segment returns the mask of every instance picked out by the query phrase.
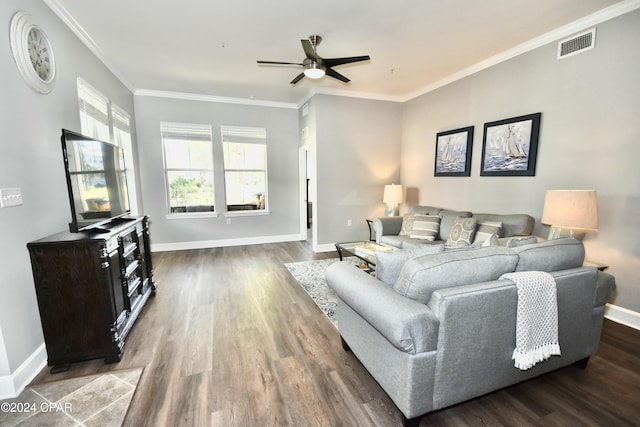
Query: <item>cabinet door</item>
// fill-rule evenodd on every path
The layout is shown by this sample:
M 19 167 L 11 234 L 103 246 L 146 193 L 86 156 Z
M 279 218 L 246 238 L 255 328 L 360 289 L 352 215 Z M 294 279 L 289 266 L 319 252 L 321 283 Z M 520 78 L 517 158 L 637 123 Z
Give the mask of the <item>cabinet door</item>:
M 109 269 L 111 277 L 111 282 L 113 298 L 113 310 L 114 319 L 121 320 L 121 316 L 124 311 L 130 309 L 127 299 L 125 298 L 126 290 L 123 286 L 122 271 L 118 249 L 108 254 Z
M 50 365 L 57 365 L 75 361 L 101 357 L 114 352 L 113 336 L 110 330 L 115 321 L 110 265 L 106 261 L 102 245 L 87 240 L 79 243 L 38 245 L 30 247 L 37 296 Z

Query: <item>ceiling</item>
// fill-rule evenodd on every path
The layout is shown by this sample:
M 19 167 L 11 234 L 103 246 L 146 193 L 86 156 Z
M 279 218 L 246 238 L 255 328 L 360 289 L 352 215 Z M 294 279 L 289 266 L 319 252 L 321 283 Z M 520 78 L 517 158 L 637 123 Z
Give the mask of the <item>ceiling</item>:
M 616 0 L 396 0 L 329 0 L 306 2 L 294 0 L 218 0 L 112 0 L 99 2 L 82 0 L 44 0 L 132 91 L 164 91 L 272 102 L 298 103 L 313 93 L 333 93 L 399 101 L 404 101 L 465 73 L 530 46 L 537 40 L 548 42 L 583 29 L 582 24 L 590 25 L 588 16 L 620 2 Z M 256 60 L 302 62 L 304 55 L 300 40 L 316 33 L 324 38 L 317 51 L 324 58 L 369 55 L 372 60 L 339 66 L 335 69 L 352 80 L 348 85 L 328 77 L 315 81 L 305 78 L 295 86 L 288 84 L 301 70 L 300 66 L 258 66 Z

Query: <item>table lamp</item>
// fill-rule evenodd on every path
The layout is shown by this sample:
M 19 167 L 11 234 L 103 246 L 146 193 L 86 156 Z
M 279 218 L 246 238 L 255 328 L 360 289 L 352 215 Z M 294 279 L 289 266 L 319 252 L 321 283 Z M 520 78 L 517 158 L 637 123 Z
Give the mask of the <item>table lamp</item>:
M 563 229 L 569 229 L 568 236 L 575 238 L 574 230 L 579 230 L 579 233 L 583 238 L 586 231 L 598 231 L 598 220 L 597 197 L 595 190 L 548 190 L 546 194 L 541 222 L 551 226 L 548 238 L 550 240 L 565 237 L 562 232 Z
M 399 216 L 399 205 L 403 200 L 403 190 L 402 185 L 396 185 L 392 184 L 390 185 L 385 185 L 384 190 L 383 201 L 387 206 L 385 213 L 386 216 Z

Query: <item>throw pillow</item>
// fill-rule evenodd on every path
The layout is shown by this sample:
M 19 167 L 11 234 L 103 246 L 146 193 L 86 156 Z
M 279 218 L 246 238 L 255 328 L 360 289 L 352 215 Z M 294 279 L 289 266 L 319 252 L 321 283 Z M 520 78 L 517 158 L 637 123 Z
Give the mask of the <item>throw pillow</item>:
M 474 243 L 479 242 L 483 242 L 489 238 L 493 235 L 499 237 L 501 233 L 502 229 L 502 222 L 491 221 L 487 221 L 479 220 L 477 224 L 476 235 L 475 233 Z
M 408 234 L 412 238 L 421 239 L 431 241 L 435 240 L 439 233 L 441 217 L 437 216 L 415 214 L 414 216 L 412 231 Z
M 407 261 L 417 256 L 440 253 L 444 251 L 444 244 L 426 244 L 417 248 L 391 251 L 376 251 L 376 278 L 389 285 L 393 286 L 397 280 L 403 267 Z
M 468 218 L 458 217 L 455 222 L 452 228 L 446 243 L 447 246 L 462 247 L 471 245 L 473 241 L 475 234 L 477 224 L 477 220 L 474 218 Z
M 399 235 L 403 236 L 405 235 L 409 235 L 411 231 L 413 228 L 413 220 L 414 222 L 413 214 L 408 214 L 403 216 L 402 224 L 401 229 L 399 233 Z

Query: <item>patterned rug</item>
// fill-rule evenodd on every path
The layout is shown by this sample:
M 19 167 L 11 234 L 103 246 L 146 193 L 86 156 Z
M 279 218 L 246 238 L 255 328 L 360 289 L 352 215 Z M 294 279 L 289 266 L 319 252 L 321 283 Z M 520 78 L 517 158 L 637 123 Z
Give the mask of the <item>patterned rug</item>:
M 2 408 L 0 412 L 0 426 L 48 426 L 117 427 L 122 425 L 144 368 L 135 369 L 119 370 L 107 373 L 56 381 L 28 386 L 17 398 L 0 401 Z
M 333 263 L 340 261 L 337 258 L 320 260 L 286 263 L 285 266 L 288 270 L 313 300 L 316 304 L 331 321 L 337 329 L 337 319 L 335 313 L 335 309 L 337 305 L 337 298 L 335 293 L 327 284 L 325 280 L 324 273 L 326 268 Z

